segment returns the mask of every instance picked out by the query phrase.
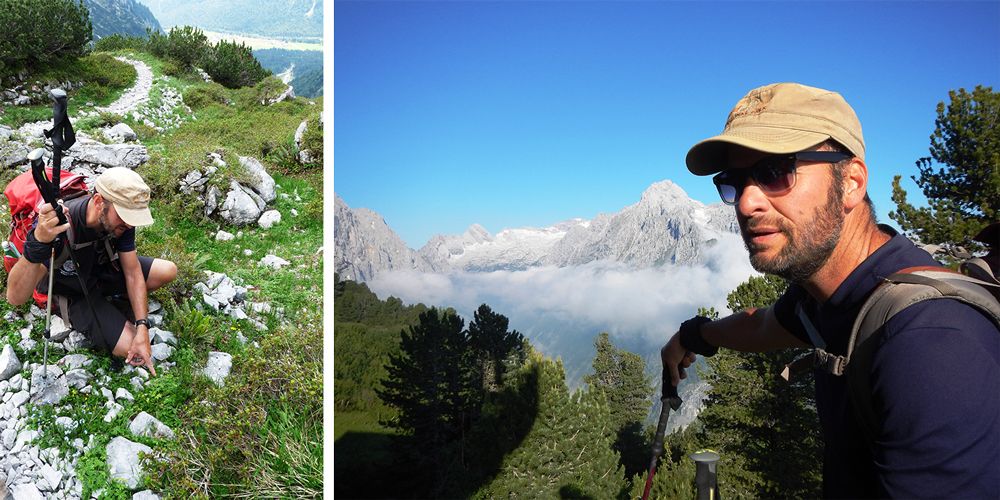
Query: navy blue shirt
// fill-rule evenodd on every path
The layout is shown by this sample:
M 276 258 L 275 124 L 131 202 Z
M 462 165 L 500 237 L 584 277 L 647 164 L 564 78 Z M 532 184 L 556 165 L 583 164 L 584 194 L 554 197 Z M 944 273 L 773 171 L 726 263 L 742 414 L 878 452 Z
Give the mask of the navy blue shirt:
M 824 439 L 824 496 L 830 498 L 1000 498 L 1000 332 L 988 317 L 973 307 L 949 298 L 920 302 L 900 312 L 886 324 L 871 369 L 874 408 L 881 426 L 874 446 L 870 448 L 849 400 L 846 377 L 814 370 L 817 409 Z M 843 355 L 855 316 L 871 291 L 887 276 L 907 267 L 939 265 L 931 256 L 886 226 L 879 226 L 894 236 L 857 267 L 826 302 L 820 305 L 799 286 L 793 284 L 773 307 L 777 318 L 784 327 L 806 343 L 812 343 L 794 309 L 799 302 L 827 345 L 826 351 Z
M 117 239 L 107 233 L 86 227 L 86 211 L 91 199 L 89 195 L 64 202 L 73 230 L 74 241 L 77 245 L 91 242 L 95 244 L 76 250 L 76 256 L 90 289 L 96 287 L 101 276 L 98 271 L 113 265 L 117 268 L 117 263 L 111 263 L 103 239 L 108 238 L 112 248 L 116 253 L 136 251 L 135 236 L 135 229 L 131 228 L 123 232 Z M 84 292 L 80 288 L 79 280 L 76 276 L 78 271 L 71 260 L 67 259 L 58 270 L 54 277 L 53 289 L 55 294 L 80 295 Z M 43 278 L 36 288 L 44 294 L 48 287 L 47 281 Z M 37 223 L 37 217 L 27 236 L 27 240 L 34 240 L 34 228 Z M 43 264 L 49 266 L 47 259 Z M 62 242 L 66 241 L 65 233 Z

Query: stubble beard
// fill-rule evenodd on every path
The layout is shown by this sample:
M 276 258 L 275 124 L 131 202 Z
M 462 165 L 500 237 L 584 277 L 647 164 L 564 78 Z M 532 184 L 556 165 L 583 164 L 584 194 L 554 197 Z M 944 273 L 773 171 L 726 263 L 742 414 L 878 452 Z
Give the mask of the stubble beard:
M 815 274 L 826 263 L 839 241 L 844 222 L 840 208 L 843 194 L 838 188 L 840 183 L 835 181 L 830 190 L 827 203 L 815 210 L 812 219 L 794 227 L 784 219 L 766 220 L 755 221 L 751 226 L 745 218 L 738 217 L 741 231 L 753 268 L 760 272 L 779 276 L 793 283 L 803 283 Z M 765 257 L 766 246 L 753 244 L 747 237 L 750 230 L 757 226 L 776 227 L 786 238 L 787 242 L 774 257 Z

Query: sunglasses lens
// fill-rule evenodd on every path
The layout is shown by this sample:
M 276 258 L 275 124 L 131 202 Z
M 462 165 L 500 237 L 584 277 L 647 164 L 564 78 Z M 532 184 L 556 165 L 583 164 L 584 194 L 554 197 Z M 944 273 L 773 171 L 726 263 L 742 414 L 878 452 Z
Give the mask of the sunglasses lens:
M 762 189 L 769 193 L 775 193 L 784 191 L 790 189 L 794 180 L 794 159 L 789 160 L 779 159 L 774 161 L 756 166 L 753 170 L 753 178 Z
M 720 196 L 725 203 L 730 205 L 735 204 L 737 196 L 737 189 L 734 185 L 728 184 L 717 184 L 717 186 Z

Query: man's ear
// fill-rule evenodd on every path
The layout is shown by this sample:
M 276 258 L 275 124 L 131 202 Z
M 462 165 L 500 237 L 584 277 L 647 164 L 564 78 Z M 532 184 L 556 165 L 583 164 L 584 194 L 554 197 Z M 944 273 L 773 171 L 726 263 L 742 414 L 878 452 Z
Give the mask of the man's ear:
M 868 173 L 866 164 L 859 158 L 853 157 L 846 166 L 842 181 L 844 184 L 844 197 L 843 201 L 845 209 L 849 211 L 855 208 L 864 202 L 867 192 L 867 187 Z

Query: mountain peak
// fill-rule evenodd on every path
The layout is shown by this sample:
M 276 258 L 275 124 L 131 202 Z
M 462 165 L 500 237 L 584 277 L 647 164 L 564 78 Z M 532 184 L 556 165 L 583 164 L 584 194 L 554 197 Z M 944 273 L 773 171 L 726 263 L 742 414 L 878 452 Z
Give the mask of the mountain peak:
M 692 201 L 681 187 L 669 180 L 664 180 L 652 184 L 642 193 L 641 203 L 650 203 L 660 205 L 674 205 L 682 203 L 689 203 Z
M 484 227 L 477 223 L 473 223 L 463 234 L 463 238 L 475 242 L 481 242 L 492 241 L 494 238 Z

